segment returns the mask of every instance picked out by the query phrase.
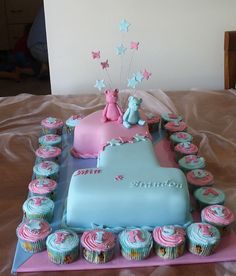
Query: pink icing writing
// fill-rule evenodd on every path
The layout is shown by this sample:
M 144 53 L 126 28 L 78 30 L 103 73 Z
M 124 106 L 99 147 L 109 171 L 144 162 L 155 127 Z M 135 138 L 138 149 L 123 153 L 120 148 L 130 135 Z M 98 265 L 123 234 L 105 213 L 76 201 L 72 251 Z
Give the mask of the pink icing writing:
M 128 233 L 129 237 L 129 241 L 132 243 L 135 243 L 139 241 L 140 242 L 144 242 L 144 239 L 142 237 L 142 232 L 139 230 L 132 230 Z
M 76 174 L 74 174 L 78 176 L 81 175 L 93 174 L 97 174 L 101 173 L 101 170 L 99 169 L 88 169 L 86 170 L 77 170 Z
M 45 138 L 46 141 L 56 141 L 58 138 L 58 136 L 56 135 L 46 135 Z
M 186 156 L 186 160 L 185 158 L 186 162 L 187 163 L 198 163 L 198 160 L 197 156 Z
M 49 170 L 53 169 L 52 168 L 51 164 L 46 162 L 42 162 L 44 163 L 41 163 L 41 167 L 44 169 Z
M 212 188 L 209 188 L 205 190 L 203 194 L 203 195 L 207 195 L 206 196 L 210 194 L 215 195 L 213 196 L 218 196 L 219 194 L 216 190 Z
M 172 113 L 168 114 L 170 119 L 177 119 L 179 117 L 175 114 Z
M 120 181 L 123 180 L 124 176 L 120 175 L 117 175 L 115 178 L 116 181 Z
M 198 226 L 204 236 L 212 236 L 213 233 L 211 231 L 211 226 L 203 224 L 199 224 Z
M 44 198 L 40 198 L 36 197 L 38 198 L 33 198 L 33 201 L 36 206 L 40 206 L 44 200 Z
M 188 137 L 186 133 L 183 133 L 180 132 L 176 133 L 176 136 L 181 139 L 186 139 Z
M 56 237 L 55 242 L 57 244 L 63 243 L 65 240 L 70 234 L 65 232 L 57 232 L 55 233 Z

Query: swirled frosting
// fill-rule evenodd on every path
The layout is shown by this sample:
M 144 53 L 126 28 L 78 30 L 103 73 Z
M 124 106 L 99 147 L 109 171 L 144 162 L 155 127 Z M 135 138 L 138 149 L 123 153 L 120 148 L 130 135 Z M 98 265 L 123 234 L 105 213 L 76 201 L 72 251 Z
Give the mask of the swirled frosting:
M 54 208 L 54 202 L 50 199 L 46 197 L 42 196 L 32 196 L 34 197 L 30 197 L 24 202 L 23 207 L 23 211 L 27 213 L 28 214 L 47 214 L 48 212 L 52 212 Z
M 171 121 L 176 121 L 176 120 L 180 121 L 182 120 L 182 116 L 172 113 L 163 113 L 162 112 L 161 117 L 164 121 L 170 122 Z
M 36 194 L 46 194 L 51 192 L 55 190 L 57 186 L 57 185 L 56 181 L 46 178 L 38 178 L 40 179 L 35 179 L 30 182 L 28 187 L 30 191 Z
M 47 248 L 58 251 L 59 252 L 66 252 L 71 250 L 79 245 L 79 239 L 78 235 L 74 232 L 70 230 L 69 230 L 62 229 L 58 230 L 48 236 L 46 243 Z
M 153 232 L 153 237 L 155 241 L 159 244 L 163 246 L 172 247 L 182 244 L 185 240 L 185 236 L 186 234 L 183 228 L 172 226 L 165 226 L 161 227 L 156 227 Z
M 140 248 L 150 247 L 151 246 L 153 242 L 151 234 L 146 230 L 138 228 L 133 228 L 135 229 L 126 229 L 122 231 L 119 235 L 119 240 L 122 246 L 135 249 Z
M 26 220 L 19 225 L 16 230 L 18 238 L 22 239 L 26 241 L 33 242 L 44 239 L 50 234 L 52 230 L 50 226 L 46 221 L 37 219 L 29 219 L 31 220 Z
M 81 243 L 83 247 L 90 251 L 103 252 L 113 248 L 115 245 L 115 237 L 113 233 L 100 229 L 96 229 L 94 230 L 85 231 L 81 238 Z
M 224 206 L 220 205 L 212 205 L 207 207 L 202 210 L 201 215 L 202 219 L 207 222 L 216 224 L 225 225 L 225 226 L 230 224 L 235 220 L 233 212 L 228 208 Z
M 212 174 L 208 171 L 200 169 L 195 169 L 197 170 L 193 170 L 187 173 L 187 179 L 189 183 L 194 185 L 203 186 L 210 184 L 214 181 L 214 178 Z
M 198 147 L 196 145 L 189 142 L 184 142 L 177 144 L 175 147 L 175 151 L 186 154 L 197 154 L 198 150 Z
M 202 157 L 195 155 L 188 155 L 183 157 L 182 157 L 178 162 L 181 167 L 191 170 L 199 168 L 204 168 L 205 166 L 205 159 Z
M 46 134 L 48 135 L 44 135 L 39 138 L 39 144 L 44 145 L 51 145 L 51 146 L 55 145 L 60 144 L 62 140 L 61 136 L 54 134 Z
M 54 117 L 48 117 L 44 119 L 41 122 L 41 126 L 48 128 L 58 128 L 63 126 L 64 125 L 63 121 Z
M 61 153 L 61 149 L 57 147 L 52 146 L 48 146 L 44 145 L 46 146 L 41 146 L 36 150 L 36 154 L 38 157 L 45 158 L 53 158 L 58 157 Z
M 34 173 L 38 174 L 39 175 L 46 176 L 46 177 L 58 172 L 59 170 L 59 165 L 54 162 L 50 161 L 44 161 L 40 163 L 35 165 L 33 169 Z
M 66 120 L 66 125 L 70 127 L 74 127 L 78 125 L 79 124 L 81 119 L 83 119 L 84 116 L 82 115 L 72 115 L 71 117 Z
M 175 132 L 177 133 L 173 133 L 170 137 L 170 140 L 173 142 L 177 143 L 186 142 L 191 142 L 193 139 L 192 135 L 186 132 Z
M 219 189 L 210 187 L 202 187 L 198 189 L 194 192 L 194 194 L 195 198 L 204 203 L 211 205 L 222 203 L 223 203 L 225 199 L 225 195 L 223 191 Z
M 187 129 L 187 124 L 184 122 L 183 122 L 176 120 L 177 121 L 172 121 L 167 123 L 166 125 L 165 123 L 165 129 L 173 132 L 180 131 L 182 132 Z
M 192 223 L 187 229 L 187 234 L 189 239 L 193 242 L 197 244 L 204 245 L 213 245 L 218 242 L 220 238 L 220 234 L 219 230 L 215 227 L 207 223 Z

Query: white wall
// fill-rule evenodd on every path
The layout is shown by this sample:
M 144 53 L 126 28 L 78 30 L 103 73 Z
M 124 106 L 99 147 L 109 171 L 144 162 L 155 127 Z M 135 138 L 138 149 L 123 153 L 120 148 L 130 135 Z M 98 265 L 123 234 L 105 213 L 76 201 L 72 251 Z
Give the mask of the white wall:
M 152 73 L 152 77 L 149 81 L 143 82 L 139 88 L 150 89 L 160 88 L 166 90 L 171 90 L 195 88 L 218 89 L 223 89 L 223 53 L 224 31 L 236 29 L 236 0 L 230 0 L 93 0 L 44 0 L 45 8 L 51 78 L 52 92 L 56 94 L 67 94 L 83 93 L 87 91 L 96 91 L 94 86 L 96 79 L 106 78 L 104 73 L 96 62 L 91 59 L 90 51 L 100 49 L 104 59 L 108 58 L 110 62 L 109 70 L 114 86 L 119 86 L 120 58 L 115 53 L 114 47 L 122 40 L 122 35 L 118 28 L 120 20 L 124 18 L 132 24 L 128 33 L 124 35 L 126 43 L 132 40 L 140 40 L 140 49 L 135 55 L 131 72 L 147 67 Z M 126 68 L 130 62 L 130 56 L 126 54 Z

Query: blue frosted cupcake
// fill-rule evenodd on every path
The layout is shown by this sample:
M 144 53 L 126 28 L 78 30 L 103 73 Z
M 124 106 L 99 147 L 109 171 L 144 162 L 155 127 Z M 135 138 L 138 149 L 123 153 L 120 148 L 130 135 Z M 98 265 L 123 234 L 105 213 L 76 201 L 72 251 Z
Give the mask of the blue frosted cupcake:
M 182 121 L 183 117 L 179 115 L 172 113 L 162 113 L 161 116 L 162 122 L 162 126 L 163 126 L 167 123 L 169 122 Z
M 55 197 L 55 191 L 57 186 L 57 182 L 51 179 L 47 178 L 39 178 L 31 181 L 28 186 L 30 194 L 30 196 L 43 196 L 51 198 L 49 199 L 54 199 Z
M 183 228 L 172 226 L 165 226 L 161 227 L 156 227 L 153 232 L 154 244 L 155 254 L 164 259 L 174 259 L 183 255 L 185 248 L 186 233 L 185 232 Z
M 50 199 L 46 197 L 40 196 L 33 196 L 35 197 L 30 197 L 24 202 L 23 207 L 24 216 L 28 219 L 46 219 L 49 223 L 52 219 L 54 208 L 54 202 Z
M 217 204 L 219 205 L 223 205 L 225 200 L 225 193 L 221 190 L 216 188 L 210 187 L 203 187 L 198 189 L 194 192 L 194 196 L 196 200 L 197 204 L 197 205 L 200 210 L 208 206 Z
M 44 161 L 48 161 L 59 162 L 59 158 L 61 154 L 61 149 L 57 147 L 51 146 L 40 146 L 36 151 L 35 153 L 37 158 L 37 163 L 39 163 Z
M 49 235 L 46 241 L 46 245 L 47 249 L 48 257 L 50 261 L 56 264 L 68 264 L 73 262 L 77 260 L 79 255 L 79 239 L 78 235 L 74 232 L 70 230 L 60 229 Z
M 207 223 L 193 223 L 187 228 L 188 246 L 188 250 L 193 254 L 201 256 L 208 256 L 212 254 L 214 252 L 218 245 L 220 241 L 220 234 L 219 230 L 215 227 Z
M 81 241 L 83 257 L 88 261 L 92 263 L 101 264 L 109 262 L 113 257 L 114 256 L 115 246 L 116 239 L 113 233 L 102 229 L 93 229 L 95 230 L 85 231 L 81 237 Z
M 52 134 L 46 134 L 48 135 L 44 135 L 40 137 L 39 138 L 38 140 L 40 145 L 45 146 L 54 146 L 61 147 L 61 145 L 62 139 L 60 135 Z
M 67 133 L 72 134 L 73 134 L 74 128 L 80 123 L 81 119 L 83 119 L 84 116 L 80 115 L 72 115 L 71 117 L 66 120 L 66 125 Z
M 119 235 L 119 240 L 121 248 L 121 252 L 123 256 L 124 257 L 129 260 L 141 260 L 147 258 L 149 255 L 153 245 L 153 241 L 152 236 L 148 231 L 138 228 L 133 228 L 135 229 L 127 229 L 122 231 Z
M 50 161 L 45 161 L 38 164 L 36 164 L 33 168 L 33 170 L 35 174 L 36 178 L 49 178 L 55 180 L 57 180 L 58 175 L 59 171 L 59 165 L 57 163 Z
M 197 169 L 204 169 L 205 167 L 205 159 L 202 157 L 195 155 L 188 155 L 183 157 L 178 161 L 178 163 L 180 168 L 183 172 L 187 173 L 189 171 Z
M 19 242 L 21 246 L 26 252 L 35 253 L 40 252 L 46 249 L 46 239 L 51 232 L 52 231 L 50 226 L 47 221 L 35 219 L 30 219 L 32 220 L 26 220 L 24 221 L 17 227 L 16 232 Z
M 43 133 L 46 134 L 53 134 L 62 135 L 62 131 L 64 123 L 63 122 L 63 121 L 54 117 L 47 117 L 41 121 L 41 125 Z
M 171 146 L 173 150 L 174 148 L 178 143 L 182 143 L 189 142 L 191 143 L 193 139 L 192 135 L 186 132 L 178 132 L 174 133 L 170 136 Z

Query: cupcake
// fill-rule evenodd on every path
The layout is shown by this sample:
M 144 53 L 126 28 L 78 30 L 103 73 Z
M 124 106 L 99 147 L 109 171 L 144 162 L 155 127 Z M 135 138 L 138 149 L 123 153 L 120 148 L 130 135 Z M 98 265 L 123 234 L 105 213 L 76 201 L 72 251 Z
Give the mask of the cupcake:
M 49 134 L 41 136 L 38 140 L 40 145 L 43 146 L 54 146 L 61 147 L 61 145 L 62 139 L 60 135 L 52 134 Z
M 83 119 L 84 116 L 80 115 L 72 115 L 71 117 L 66 120 L 66 125 L 67 133 L 72 134 L 73 134 L 74 128 L 80 123 L 81 119 Z
M 127 229 L 122 231 L 119 235 L 119 240 L 121 248 L 121 252 L 123 256 L 124 257 L 129 260 L 141 260 L 147 258 L 149 255 L 153 245 L 153 240 L 151 234 L 146 230 L 144 230 L 139 228 L 135 228 L 133 229 Z
M 182 119 L 182 116 L 172 113 L 163 113 L 161 114 L 162 124 L 163 128 L 165 124 L 169 122 L 178 121 L 182 121 L 183 117 Z
M 37 157 L 37 163 L 39 163 L 45 161 L 49 161 L 58 162 L 61 154 L 61 149 L 57 147 L 51 146 L 40 146 L 36 151 L 35 153 Z
M 219 243 L 220 239 L 220 234 L 219 230 L 215 227 L 207 223 L 192 223 L 187 229 L 188 246 L 188 250 L 192 253 L 196 255 L 203 256 L 207 256 L 213 253 Z
M 160 121 L 160 115 L 156 114 L 155 115 L 151 113 L 146 113 L 145 116 L 146 114 L 146 118 L 145 120 L 148 126 L 150 132 L 154 132 L 158 130 Z
M 166 259 L 173 259 L 179 257 L 184 254 L 185 244 L 185 236 L 186 234 L 183 228 L 172 226 L 164 226 L 162 227 L 156 227 L 153 232 L 154 246 L 155 253 L 160 257 Z
M 113 233 L 106 231 L 102 229 L 94 229 L 96 230 L 92 230 L 84 232 L 81 238 L 82 251 L 84 258 L 88 261 L 92 263 L 100 264 L 108 262 L 111 260 L 114 254 L 115 246 L 115 237 Z
M 40 196 L 33 196 L 35 197 L 30 197 L 24 202 L 23 207 L 24 216 L 28 219 L 46 219 L 49 223 L 52 219 L 54 207 L 54 202 L 50 199 L 46 197 Z
M 179 166 L 182 171 L 187 173 L 189 171 L 196 169 L 204 169 L 205 167 L 205 159 L 202 157 L 195 155 L 189 155 L 182 157 L 178 162 Z
M 186 132 L 178 132 L 174 133 L 170 136 L 171 146 L 174 150 L 174 147 L 177 145 L 175 144 L 187 142 L 192 142 L 193 138 L 192 135 Z
M 54 134 L 61 135 L 62 133 L 62 129 L 64 124 L 62 120 L 52 117 L 47 117 L 41 121 L 41 125 L 43 133 L 46 134 Z
M 197 204 L 200 210 L 208 206 L 213 205 L 223 205 L 225 200 L 225 195 L 223 191 L 219 189 L 211 187 L 204 187 L 197 189 L 194 193 L 194 197 L 196 198 Z
M 40 196 L 49 197 L 50 199 L 54 199 L 55 197 L 55 190 L 57 186 L 57 182 L 51 179 L 45 178 L 39 178 L 31 181 L 28 186 L 30 192 L 30 196 Z
M 36 176 L 36 178 L 49 178 L 55 180 L 57 180 L 59 169 L 59 165 L 57 163 L 50 161 L 44 161 L 40 163 L 35 165 L 33 168 L 33 170 Z
M 174 149 L 176 156 L 176 160 L 178 160 L 187 155 L 196 155 L 198 152 L 198 147 L 196 145 L 189 142 L 182 142 L 184 143 L 180 143 L 176 145 Z
M 73 262 L 77 260 L 78 259 L 79 251 L 79 239 L 78 235 L 74 232 L 70 230 L 60 229 L 49 235 L 46 241 L 46 245 L 47 249 L 48 257 L 50 261 L 56 264 L 68 264 Z
M 189 171 L 186 175 L 190 190 L 195 191 L 197 188 L 206 187 L 212 186 L 214 183 L 214 178 L 212 174 L 208 171 L 200 169 L 196 169 L 196 170 Z
M 221 234 L 225 234 L 229 228 L 229 226 L 235 219 L 233 212 L 228 208 L 224 206 L 220 205 L 213 205 L 206 207 L 201 211 L 201 215 L 202 221 L 210 224 L 218 228 Z
M 182 132 L 187 131 L 187 124 L 185 122 L 176 120 L 174 121 L 169 122 L 164 125 L 165 130 L 167 131 L 168 137 L 171 137 L 169 136 L 176 132 Z
M 32 253 L 36 253 L 42 251 L 47 248 L 46 247 L 46 240 L 47 236 L 51 233 L 51 228 L 47 221 L 35 219 L 29 219 L 31 220 L 26 220 L 24 221 L 17 227 L 16 232 L 19 242 L 22 248 L 26 251 Z

